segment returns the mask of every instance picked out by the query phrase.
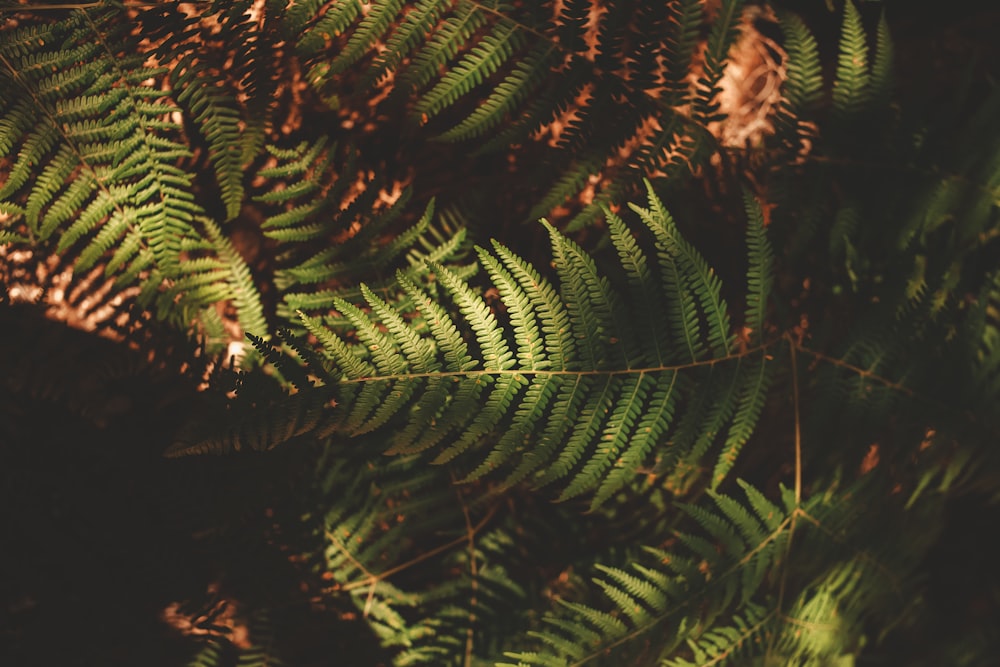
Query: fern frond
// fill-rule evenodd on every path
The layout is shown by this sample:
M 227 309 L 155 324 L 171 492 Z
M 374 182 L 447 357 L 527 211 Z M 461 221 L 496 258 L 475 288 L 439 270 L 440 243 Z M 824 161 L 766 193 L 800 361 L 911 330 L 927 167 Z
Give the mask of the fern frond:
M 271 615 L 267 608 L 257 608 L 252 613 L 248 623 L 249 637 L 237 651 L 236 667 L 284 667 L 285 663 L 275 650 L 275 630 Z
M 677 373 L 660 375 L 657 385 L 651 389 L 651 399 L 635 430 L 633 435 L 616 464 L 607 474 L 597 491 L 592 503 L 592 509 L 610 499 L 612 495 L 622 489 L 634 479 L 638 471 L 671 427 L 678 397 L 684 394 L 684 379 Z
M 876 50 L 874 60 L 872 64 L 870 85 L 873 101 L 880 102 L 882 106 L 888 105 L 893 91 L 894 49 L 887 21 L 883 11 L 878 24 L 876 38 Z
M 722 450 L 713 471 L 711 484 L 713 488 L 718 487 L 732 468 L 740 451 L 754 431 L 764 406 L 771 377 L 771 366 L 767 361 L 767 355 L 762 353 L 758 364 L 741 369 L 740 386 L 736 388 L 739 397 L 735 414 Z
M 780 24 L 785 41 L 785 49 L 788 55 L 788 69 L 787 78 L 782 91 L 788 106 L 793 113 L 800 114 L 811 111 L 822 97 L 823 80 L 817 42 L 800 17 L 793 14 L 782 14 Z
M 511 56 L 523 47 L 523 36 L 519 28 L 513 23 L 501 21 L 492 27 L 491 33 L 483 37 L 481 41 L 439 80 L 437 84 L 417 101 L 414 108 L 414 114 L 423 122 L 436 115 L 443 109 L 452 105 L 460 97 L 466 94 L 500 69 Z
M 700 457 L 728 427 L 729 434 L 719 461 L 727 467 L 752 433 L 766 395 L 768 374 L 759 348 L 752 358 L 717 343 L 732 337 L 702 332 L 697 307 L 713 314 L 714 327 L 730 326 L 718 279 L 684 240 L 658 198 L 651 194 L 651 210 L 638 209 L 663 245 L 659 261 L 651 267 L 625 221 L 611 214 L 609 220 L 623 280 L 611 281 L 585 251 L 547 224 L 559 281 L 558 290 L 529 263 L 494 241 L 493 250 L 477 247 L 480 260 L 503 302 L 503 310 L 491 306 L 457 271 L 429 261 L 425 277 L 398 271 L 395 290 L 383 294 L 363 284 L 364 309 L 332 294 L 326 306 L 339 313 L 325 322 L 301 313 L 302 325 L 318 340 L 324 361 L 309 371 L 337 395 L 337 406 L 323 427 L 355 436 L 375 430 L 390 430 L 388 452 L 409 455 L 437 448 L 435 463 L 473 460 L 466 481 L 506 468 L 505 487 L 527 480 L 542 487 L 565 479 L 561 500 L 596 491 L 592 510 L 635 482 L 639 469 L 656 454 L 677 461 L 686 453 Z M 663 318 L 656 303 L 678 292 L 670 283 L 670 271 L 688 291 L 689 318 L 674 323 L 682 336 L 704 352 L 693 359 L 652 332 Z M 453 315 L 426 292 L 439 285 L 458 311 Z M 351 333 L 339 336 L 326 327 L 342 317 Z M 672 433 L 678 441 L 668 451 L 664 444 Z
M 605 208 L 605 216 L 608 223 L 611 241 L 619 255 L 619 261 L 625 269 L 629 286 L 630 306 L 631 313 L 636 313 L 651 303 L 661 303 L 665 300 L 649 267 L 646 258 L 631 232 L 620 218 Z M 642 326 L 639 333 L 641 363 L 651 366 L 661 366 L 667 363 L 668 357 L 661 341 L 661 332 L 667 329 L 665 313 L 660 312 L 649 318 L 631 318 L 641 320 Z
M 708 338 L 716 355 L 723 356 L 730 352 L 732 335 L 727 305 L 721 296 L 721 281 L 697 251 L 679 236 L 673 219 L 666 211 L 652 188 L 652 184 L 646 181 L 650 209 L 644 209 L 634 204 L 629 204 L 656 236 L 661 262 L 667 264 L 664 271 L 668 281 L 664 290 L 679 302 L 674 305 L 675 311 L 672 317 L 675 329 L 680 329 L 692 359 L 697 358 L 697 335 L 692 333 L 696 329 L 695 298 L 708 323 Z
M 544 189 L 528 218 L 548 217 L 556 206 L 579 194 L 586 180 L 610 165 L 615 173 L 608 188 L 572 222 L 577 228 L 591 223 L 600 215 L 601 207 L 631 194 L 638 180 L 668 166 L 668 174 L 690 174 L 720 149 L 708 139 L 706 124 L 719 118 L 715 98 L 740 17 L 741 1 L 726 1 L 719 16 L 712 17 L 703 74 L 693 94 L 688 92 L 688 71 L 701 59 L 697 48 L 704 11 L 700 3 L 685 1 L 676 6 L 650 8 L 637 15 L 628 8 L 612 4 L 595 13 L 590 2 L 559 4 L 554 14 L 541 7 L 494 3 L 423 1 L 410 6 L 393 0 L 362 9 L 359 3 L 342 3 L 322 9 L 314 3 L 296 9 L 291 24 L 301 31 L 316 11 L 323 13 L 299 40 L 300 53 L 310 59 L 308 81 L 323 99 L 337 99 L 386 87 L 391 100 L 407 103 L 410 117 L 417 125 L 429 125 L 436 139 L 452 142 L 469 141 L 476 153 L 492 152 L 544 137 L 537 132 L 556 123 L 562 134 L 546 157 Z M 352 66 L 360 71 L 361 89 L 345 89 L 339 75 Z M 646 142 L 645 133 L 657 125 L 661 129 L 655 141 Z M 694 104 L 693 118 L 678 109 Z
M 327 39 L 341 35 L 361 13 L 361 3 L 353 0 L 328 7 L 322 16 L 303 33 L 302 29 L 316 11 L 325 3 L 313 0 L 309 2 L 297 3 L 285 17 L 286 33 L 299 37 L 295 47 L 299 53 L 306 54 L 314 53 L 323 47 Z M 372 45 L 360 36 L 351 48 L 343 53 L 341 62 L 349 64 L 362 56 L 365 50 Z M 373 43 L 377 35 L 371 37 Z
M 260 294 L 253 281 L 249 268 L 228 239 L 223 236 L 220 229 L 210 220 L 205 219 L 202 222 L 206 230 L 208 239 L 214 244 L 216 252 L 227 266 L 228 272 L 227 278 L 233 299 L 236 306 L 240 325 L 244 332 L 262 336 L 268 331 L 267 321 L 264 315 Z
M 702 73 L 698 80 L 694 100 L 693 115 L 705 124 L 722 119 L 718 113 L 719 105 L 715 100 L 720 90 L 719 85 L 728 54 L 737 34 L 742 4 L 742 0 L 722 0 L 718 15 L 713 22 L 711 31 L 707 42 Z
M 528 219 L 538 219 L 544 216 L 547 211 L 570 200 L 581 192 L 590 178 L 598 173 L 604 160 L 597 155 L 584 155 L 576 157 L 573 161 L 557 180 L 529 212 Z
M 555 81 L 551 80 L 551 76 L 546 77 L 547 85 L 525 99 L 525 104 L 517 109 L 518 113 L 507 122 L 498 128 L 494 136 L 484 138 L 473 154 L 486 154 L 508 149 L 510 145 L 530 140 L 533 135 L 569 109 L 588 83 L 588 69 L 577 60 L 572 60 L 566 67 L 565 73 Z M 536 219 L 548 213 L 548 209 L 538 203 L 533 210 L 542 210 L 540 214 L 529 218 Z M 502 94 L 503 99 L 508 99 L 507 90 L 502 82 L 497 88 L 497 93 Z M 517 78 L 517 74 L 513 72 L 510 76 Z M 559 53 L 555 52 L 553 59 Z
M 439 74 L 439 68 L 458 53 L 478 31 L 487 25 L 488 16 L 472 2 L 459 2 L 453 13 L 437 25 L 435 30 L 428 39 L 425 47 L 418 52 L 405 72 L 400 76 L 400 85 L 405 92 L 413 92 L 421 90 Z
M 760 492 L 745 484 L 753 506 L 749 509 L 740 501 L 720 494 L 711 494 L 712 507 L 688 505 L 681 506 L 700 524 L 705 536 L 685 532 L 677 535 L 682 551 L 646 550 L 659 561 L 657 566 L 635 563 L 628 569 L 598 565 L 601 576 L 594 580 L 612 605 L 611 614 L 583 604 L 560 601 L 563 612 L 546 616 L 546 630 L 532 633 L 543 648 L 525 652 L 504 654 L 524 665 L 582 664 L 603 656 L 609 665 L 634 660 L 640 655 L 657 656 L 669 664 L 688 665 L 687 650 L 697 660 L 707 660 L 706 664 L 720 664 L 741 650 L 761 647 L 753 642 L 775 618 L 774 610 L 752 601 L 770 574 L 779 564 L 791 525 L 786 511 L 775 525 L 775 505 L 757 506 L 750 493 L 759 498 Z M 735 629 L 715 626 L 714 619 L 737 598 L 743 601 L 739 606 L 748 617 L 734 616 Z M 724 563 L 738 564 L 726 570 Z
M 848 0 L 845 4 L 837 67 L 833 92 L 833 111 L 843 117 L 849 117 L 857 114 L 866 108 L 871 96 L 871 83 L 868 68 L 868 49 L 860 15 L 852 0 Z
M 744 322 L 744 327 L 748 334 L 747 339 L 752 343 L 763 339 L 763 326 L 766 319 L 768 294 L 770 294 L 773 282 L 773 251 L 766 237 L 763 214 L 759 202 L 748 192 L 744 192 L 744 204 L 748 221 L 747 232 L 747 242 L 749 261 L 747 275 L 748 293 L 746 302 L 747 306 Z
M 361 85 L 365 87 L 372 87 L 390 72 L 394 72 L 416 47 L 422 42 L 426 35 L 430 33 L 442 14 L 448 8 L 439 0 L 421 0 L 406 13 L 386 41 L 385 50 L 377 55 L 370 66 L 363 73 Z
M 612 363 L 630 363 L 629 352 L 635 349 L 631 339 L 631 333 L 621 326 L 625 320 L 619 304 L 607 278 L 599 274 L 596 264 L 583 249 L 559 233 L 543 219 L 543 224 L 549 233 L 561 282 L 561 292 L 577 343 L 577 349 L 584 353 L 583 364 L 589 368 L 599 368 L 607 360 Z
M 513 277 L 496 258 L 483 248 L 477 248 L 481 263 L 486 269 L 500 293 L 508 309 L 514 334 L 518 365 L 527 370 L 539 370 L 550 366 L 545 356 L 544 345 L 538 327 L 534 307 L 530 298 Z
M 212 639 L 205 642 L 195 655 L 188 661 L 186 667 L 217 667 L 222 663 L 225 643 L 217 639 Z
M 565 500 L 595 488 L 605 476 L 624 450 L 631 447 L 630 441 L 636 422 L 640 419 L 647 404 L 647 395 L 655 383 L 654 377 L 641 373 L 623 382 L 610 414 L 601 432 L 595 451 L 560 496 L 560 500 Z M 571 439 L 570 447 L 575 446 Z M 588 439 L 594 436 L 588 434 Z
M 432 264 L 430 267 L 450 293 L 476 336 L 484 364 L 484 369 L 494 371 L 505 370 L 514 365 L 513 355 L 510 351 L 495 317 L 488 307 L 468 285 L 452 272 L 442 266 Z
M 446 369 L 453 372 L 470 370 L 475 366 L 475 362 L 468 352 L 468 348 L 460 332 L 451 319 L 446 310 L 434 300 L 430 298 L 404 273 L 400 270 L 397 274 L 397 279 L 402 287 L 413 300 L 415 305 L 427 324 L 438 347 L 443 353 Z
M 687 640 L 691 654 L 690 658 L 681 657 L 666 660 L 662 663 L 666 667 L 721 667 L 741 658 L 760 645 L 774 614 L 762 606 L 748 603 L 740 614 L 732 618 L 732 625 L 724 627 L 713 627 L 696 638 Z
M 570 327 L 570 317 L 553 286 L 528 263 L 495 240 L 492 244 L 493 249 L 513 278 L 510 289 L 526 296 L 533 310 L 540 320 L 540 327 L 543 334 L 546 366 L 554 370 L 568 370 L 568 363 L 574 358 L 576 346 Z M 532 286 L 530 290 L 520 289 L 521 285 Z M 526 337 L 523 342 L 529 342 L 532 337 Z
M 558 54 L 552 44 L 540 43 L 515 64 L 512 70 L 494 89 L 488 98 L 467 117 L 450 129 L 438 135 L 438 139 L 444 141 L 463 141 L 480 137 L 500 126 L 504 122 L 529 99 L 533 99 L 550 72 L 550 68 L 556 64 Z M 511 143 L 511 137 L 503 138 L 503 143 Z
M 334 174 L 336 144 L 322 138 L 311 144 L 303 142 L 291 149 L 282 149 L 272 146 L 264 147 L 279 161 L 276 166 L 263 169 L 261 175 L 274 181 L 285 179 L 292 181 L 282 188 L 275 188 L 268 192 L 255 196 L 255 201 L 278 208 L 261 223 L 266 236 L 284 236 L 283 242 L 295 241 L 300 243 L 340 229 L 335 220 L 331 221 L 326 217 L 339 207 L 347 185 L 346 180 Z M 351 169 L 353 165 L 350 156 L 344 169 Z
M 240 125 L 240 114 L 232 94 L 221 85 L 216 75 L 205 72 L 196 62 L 193 55 L 184 59 L 172 68 L 170 78 L 172 87 L 181 91 L 177 96 L 177 102 L 189 109 L 209 145 L 209 157 L 214 167 L 226 212 L 227 219 L 235 218 L 239 213 L 244 194 L 242 165 L 244 153 L 241 140 Z
M 212 246 L 204 241 L 206 215 L 194 199 L 192 175 L 177 163 L 192 155 L 182 141 L 182 127 L 166 117 L 178 111 L 165 92 L 154 85 L 168 70 L 148 67 L 120 13 L 111 7 L 75 12 L 53 28 L 62 41 L 36 41 L 29 50 L 10 50 L 0 63 L 16 102 L 0 110 L 0 140 L 18 153 L 0 197 L 15 200 L 24 196 L 26 223 L 41 240 L 57 236 L 56 250 L 75 255 L 75 269 L 82 273 L 103 262 L 108 275 L 118 272 L 118 282 L 140 282 L 139 300 L 142 305 L 156 304 L 154 312 L 185 327 L 207 304 L 230 298 L 229 281 L 243 286 L 241 306 L 251 308 L 255 300 L 248 292 L 242 259 L 230 252 L 228 272 L 185 257 L 185 253 L 208 251 Z M 37 67 L 45 61 L 56 73 Z M 24 114 L 35 116 L 29 125 Z
M 667 33 L 665 44 L 666 57 L 664 79 L 666 91 L 666 101 L 671 104 L 678 104 L 688 93 L 688 85 L 687 81 L 691 59 L 695 49 L 703 11 L 701 3 L 696 0 L 682 0 L 670 5 L 672 23 L 676 26 Z
M 378 297 L 391 301 L 402 296 L 399 284 L 392 276 L 396 268 L 402 265 L 407 276 L 420 282 L 427 273 L 427 262 L 445 263 L 463 277 L 469 275 L 470 267 L 459 264 L 469 250 L 464 229 L 443 220 L 434 221 L 435 203 L 431 198 L 418 221 L 387 239 L 383 238 L 406 214 L 412 191 L 408 188 L 389 206 L 376 204 L 379 187 L 377 180 L 367 184 L 364 192 L 345 203 L 349 180 L 338 176 L 338 172 L 355 170 L 354 151 L 348 154 L 346 165 L 339 166 L 333 143 L 321 140 L 312 144 L 303 142 L 290 149 L 267 147 L 279 164 L 263 171 L 266 176 L 287 181 L 288 187 L 277 187 L 256 197 L 269 211 L 276 211 L 262 222 L 265 234 L 282 242 L 284 252 L 275 273 L 275 282 L 282 295 L 277 314 L 296 325 L 297 311 L 314 312 L 326 308 L 334 296 L 356 300 L 363 298 L 357 284 L 363 281 Z M 315 239 L 330 238 L 329 244 L 316 246 Z

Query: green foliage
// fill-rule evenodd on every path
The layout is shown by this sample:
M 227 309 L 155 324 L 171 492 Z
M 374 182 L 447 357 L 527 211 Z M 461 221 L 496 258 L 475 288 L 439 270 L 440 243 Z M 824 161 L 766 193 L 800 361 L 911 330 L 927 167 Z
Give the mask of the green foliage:
M 183 88 L 176 97 L 149 84 L 167 73 L 167 67 L 148 67 L 135 36 L 117 8 L 112 6 L 71 13 L 67 19 L 7 31 L 0 50 L 0 84 L 5 92 L 0 102 L 0 153 L 15 156 L 0 197 L 14 205 L 15 218 L 23 221 L 25 234 L 34 244 L 56 239 L 56 252 L 76 254 L 75 270 L 83 272 L 99 263 L 123 285 L 140 285 L 139 303 L 184 327 L 203 309 L 234 296 L 243 307 L 243 324 L 256 327 L 264 324 L 254 286 L 202 205 L 193 196 L 193 173 L 178 165 L 192 156 L 180 125 L 170 118 L 187 103 L 208 134 L 230 216 L 242 194 L 232 177 L 240 171 L 219 147 L 230 145 L 232 128 L 219 121 L 229 112 L 213 110 L 217 104 L 184 75 L 174 81 Z
M 466 281 L 438 263 L 428 264 L 462 317 L 459 322 L 445 311 L 421 313 L 420 304 L 429 302 L 427 294 L 401 271 L 396 278 L 416 310 L 402 313 L 362 284 L 367 313 L 339 296 L 332 303 L 359 341 L 354 347 L 303 313 L 303 325 L 325 344 L 317 352 L 333 364 L 309 369 L 327 385 L 316 392 L 338 404 L 321 430 L 356 435 L 395 426 L 385 445 L 389 453 L 410 454 L 438 448 L 434 463 L 444 463 L 504 432 L 485 459 L 471 464 L 470 480 L 507 467 L 505 487 L 527 479 L 540 487 L 567 478 L 560 500 L 596 491 L 592 509 L 624 487 L 656 452 L 675 460 L 688 454 L 687 442 L 658 452 L 657 443 L 670 440 L 673 426 L 691 418 L 677 406 L 700 406 L 693 396 L 709 378 L 729 390 L 711 408 L 709 433 L 728 433 L 713 475 L 713 487 L 724 481 L 762 410 L 769 372 L 763 357 L 770 342 L 739 355 L 732 351 L 728 307 L 720 292 L 722 284 L 697 251 L 680 237 L 673 222 L 650 186 L 649 209 L 634 208 L 656 237 L 659 250 L 652 267 L 626 224 L 610 214 L 612 238 L 631 290 L 615 287 L 581 248 L 547 224 L 559 277 L 556 289 L 527 262 L 496 242 L 493 253 L 478 247 L 481 262 L 504 299 L 509 320 L 503 323 Z M 759 291 L 750 297 L 758 311 L 768 299 L 772 256 L 754 203 L 750 202 L 753 251 L 750 274 Z M 675 293 L 683 300 L 684 316 L 676 324 L 676 337 L 665 337 L 647 317 L 649 303 L 665 303 Z M 298 398 L 310 395 L 307 388 L 296 382 Z M 287 428 L 299 435 L 305 421 Z M 713 439 L 709 436 L 701 446 L 702 456 Z M 197 443 L 195 450 L 212 449 L 205 443 Z M 463 329 L 476 341 L 467 345 Z
M 531 140 L 532 135 L 565 121 L 567 129 L 543 159 L 544 169 L 538 172 L 547 188 L 528 216 L 534 219 L 579 194 L 591 177 L 606 181 L 603 191 L 575 218 L 574 227 L 591 223 L 600 215 L 601 207 L 633 190 L 643 176 L 662 169 L 669 174 L 686 174 L 706 162 L 717 149 L 705 125 L 718 118 L 718 84 L 736 33 L 742 1 L 726 1 L 722 12 L 713 18 L 703 74 L 693 86 L 686 79 L 696 55 L 697 36 L 706 12 L 696 1 L 637 8 L 629 4 L 611 3 L 596 15 L 596 25 L 591 27 L 591 4 L 573 1 L 554 7 L 472 2 L 447 3 L 439 0 L 415 3 L 385 2 L 363 11 L 358 3 L 296 4 L 290 34 L 297 34 L 297 50 L 310 61 L 309 79 L 324 98 L 332 101 L 342 73 L 357 66 L 361 85 L 355 94 L 366 94 L 392 79 L 392 97 L 412 100 L 409 111 L 412 122 L 428 128 L 439 141 L 472 143 L 478 151 L 495 151 Z M 617 155 L 621 146 L 636 144 L 623 164 Z M 571 108 L 578 118 L 566 122 Z M 651 124 L 661 129 L 649 134 Z M 690 114 L 679 110 L 691 105 Z
M 976 89 L 964 102 L 912 111 L 900 101 L 890 23 L 847 0 L 837 14 L 837 43 L 821 44 L 804 18 L 779 13 L 784 80 L 765 133 L 743 151 L 719 140 L 734 45 L 774 15 L 736 0 L 655 3 L 349 2 L 216 2 L 147 5 L 111 3 L 17 13 L 0 31 L 0 233 L 4 293 L 14 295 L 51 253 L 76 275 L 48 292 L 88 293 L 139 332 L 166 325 L 205 342 L 183 372 L 210 386 L 187 404 L 168 400 L 167 457 L 212 453 L 271 458 L 296 451 L 296 497 L 273 498 L 262 531 L 282 562 L 294 564 L 307 603 L 365 627 L 394 665 L 835 665 L 878 654 L 983 665 L 998 647 L 988 621 L 1000 607 L 995 590 L 975 599 L 989 613 L 926 651 L 938 623 L 931 566 L 957 504 L 1000 500 L 994 407 L 1000 399 L 1000 275 L 993 264 L 1000 220 L 1000 93 Z M 190 653 L 189 665 L 296 664 L 294 604 L 280 595 L 237 604 L 250 636 L 239 640 L 215 625 Z M 11 362 L 4 390 L 110 418 L 49 369 Z M 166 354 L 154 337 L 127 340 L 152 360 Z M 245 337 L 250 343 L 242 360 L 220 358 Z M 25 269 L 13 257 L 24 249 L 38 255 Z

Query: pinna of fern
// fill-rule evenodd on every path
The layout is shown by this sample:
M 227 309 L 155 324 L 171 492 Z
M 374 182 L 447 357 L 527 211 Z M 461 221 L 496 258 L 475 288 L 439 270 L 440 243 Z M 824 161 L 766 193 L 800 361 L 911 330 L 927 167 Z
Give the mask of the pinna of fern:
M 183 5 L 164 3 L 141 6 L 135 13 L 142 35 L 149 44 L 149 54 L 168 70 L 166 80 L 177 106 L 184 112 L 191 144 L 202 149 L 214 172 L 221 208 L 217 215 L 228 222 L 238 216 L 245 199 L 245 168 L 261 150 L 273 127 L 279 78 L 284 64 L 275 45 L 279 38 L 270 8 L 261 7 L 262 15 L 271 20 L 261 20 L 252 13 L 252 0 L 213 0 L 208 2 Z M 215 212 L 216 206 L 205 206 Z
M 308 368 L 325 386 L 312 388 L 304 380 L 290 400 L 302 404 L 302 418 L 324 434 L 356 435 L 382 430 L 389 454 L 405 455 L 432 452 L 434 463 L 462 462 L 466 481 L 503 472 L 502 487 L 526 481 L 538 487 L 559 483 L 561 500 L 592 492 L 594 508 L 633 481 L 639 469 L 657 455 L 663 465 L 716 448 L 712 487 L 722 483 L 752 432 L 766 397 L 771 371 L 763 335 L 772 259 L 757 202 L 747 195 L 750 293 L 743 320 L 753 331 L 742 345 L 737 343 L 720 279 L 696 250 L 682 238 L 672 218 L 649 185 L 648 207 L 630 206 L 656 244 L 656 255 L 650 260 L 625 220 L 607 210 L 612 244 L 627 280 L 617 285 L 600 272 L 593 258 L 547 223 L 558 280 L 558 288 L 529 263 L 499 243 L 477 250 L 480 262 L 502 298 L 506 321 L 461 276 L 437 263 L 428 264 L 434 280 L 446 292 L 460 315 L 454 315 L 404 272 L 396 275 L 406 313 L 362 285 L 363 305 L 334 296 L 331 305 L 355 333 L 344 339 L 319 317 L 301 314 L 302 326 L 318 341 L 318 351 L 290 338 L 287 343 L 313 362 Z M 320 418 L 312 410 L 329 401 L 337 406 Z M 173 453 L 213 448 L 179 443 Z M 254 341 L 268 358 L 281 359 L 261 341 Z

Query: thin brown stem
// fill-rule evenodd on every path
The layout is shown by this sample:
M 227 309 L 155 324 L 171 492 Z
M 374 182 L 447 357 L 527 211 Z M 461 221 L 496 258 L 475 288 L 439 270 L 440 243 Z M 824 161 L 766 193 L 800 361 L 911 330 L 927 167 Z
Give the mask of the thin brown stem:
M 802 450 L 799 393 L 796 350 L 797 346 L 790 334 L 785 335 L 789 342 L 792 379 L 793 403 L 794 433 L 795 471 L 794 487 L 795 501 L 797 506 L 801 505 L 802 485 Z
M 405 562 L 377 574 L 371 574 L 360 580 L 350 582 L 342 586 L 340 590 L 348 591 L 363 587 L 384 579 L 465 542 L 467 538 L 466 534 L 462 536 L 423 553 Z M 494 506 L 487 513 L 473 528 L 474 532 L 481 530 L 492 518 L 496 512 L 498 507 Z
M 466 526 L 471 584 L 470 605 L 463 667 L 471 667 L 474 647 L 474 627 L 476 619 L 475 609 L 477 604 L 478 580 L 478 566 L 476 557 L 475 542 L 476 529 L 472 524 L 467 505 L 462 498 L 460 490 L 452 472 L 455 492 L 461 507 Z

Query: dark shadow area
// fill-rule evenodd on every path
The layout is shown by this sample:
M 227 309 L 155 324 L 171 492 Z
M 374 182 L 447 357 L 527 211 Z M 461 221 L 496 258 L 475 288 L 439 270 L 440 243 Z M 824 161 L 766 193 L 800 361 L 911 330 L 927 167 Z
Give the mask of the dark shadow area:
M 207 639 L 171 626 L 164 614 L 168 607 L 197 621 L 222 603 L 236 626 L 251 624 L 244 611 L 265 608 L 279 621 L 274 640 L 294 665 L 333 665 L 349 644 L 353 655 L 364 655 L 366 630 L 310 603 L 308 574 L 288 557 L 295 547 L 280 543 L 270 526 L 292 511 L 296 479 L 309 469 L 306 449 L 280 450 L 269 454 L 170 460 L 160 457 L 173 431 L 185 417 L 183 395 L 193 392 L 189 380 L 145 363 L 123 346 L 44 320 L 31 308 L 2 306 L 0 312 L 2 382 L 0 386 L 0 596 L 0 664 L 24 666 L 80 665 L 171 666 L 186 664 Z M 373 640 L 364 664 L 378 664 Z

